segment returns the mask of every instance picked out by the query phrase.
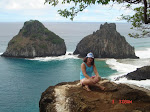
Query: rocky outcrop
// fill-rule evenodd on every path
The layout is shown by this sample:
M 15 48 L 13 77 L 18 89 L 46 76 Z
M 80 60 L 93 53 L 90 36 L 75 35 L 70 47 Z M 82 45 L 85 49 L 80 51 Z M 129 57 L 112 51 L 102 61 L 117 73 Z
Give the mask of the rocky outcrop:
M 125 39 L 125 37 L 121 36 L 116 30 L 116 24 L 114 23 L 109 23 L 111 24 L 106 23 L 105 24 L 100 26 L 100 29 L 95 32 L 93 32 L 93 34 L 87 36 L 82 39 L 78 44 L 75 51 L 74 50 L 74 54 L 79 54 L 80 57 L 85 57 L 88 52 L 92 52 L 96 58 L 138 58 L 135 54 L 134 47 L 131 46 Z
M 43 92 L 39 103 L 40 111 L 41 112 L 149 112 L 150 110 L 150 94 L 149 96 L 150 91 L 148 90 L 142 91 L 133 87 L 128 86 L 124 84 L 116 84 L 108 80 L 104 80 L 99 83 L 106 87 L 105 91 L 100 90 L 100 89 L 95 87 L 91 87 L 92 91 L 88 92 L 82 88 L 82 87 L 79 82 L 80 81 L 71 82 L 61 83 L 55 86 L 51 86 L 44 92 Z
M 125 77 L 129 80 L 143 80 L 150 79 L 150 66 L 143 66 L 145 67 L 137 68 L 138 69 L 134 71 L 122 76 L 120 76 L 115 79 L 116 81 L 120 79 L 120 78 L 124 78 Z
M 137 68 L 137 70 L 127 74 L 127 75 L 124 76 L 128 79 L 135 80 L 143 80 L 150 79 L 150 66 L 143 66 L 145 67 Z
M 29 58 L 38 57 L 53 56 L 57 56 L 64 55 L 66 52 L 66 46 L 64 40 L 59 37 L 59 36 L 52 32 L 47 29 L 43 24 L 36 20 L 31 20 L 26 22 L 25 22 L 23 27 L 18 34 L 19 35 L 14 36 L 12 40 L 10 40 L 9 44 L 8 42 L 8 46 L 6 50 L 2 55 L 2 56 L 9 57 L 14 57 Z

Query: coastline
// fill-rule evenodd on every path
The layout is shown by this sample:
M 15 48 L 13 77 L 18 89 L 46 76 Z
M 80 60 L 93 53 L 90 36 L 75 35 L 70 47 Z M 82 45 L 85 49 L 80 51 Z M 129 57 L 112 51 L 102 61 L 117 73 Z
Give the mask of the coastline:
M 132 80 L 122 79 L 118 80 L 120 81 L 115 81 L 115 79 L 119 78 L 117 77 L 123 76 L 129 73 L 134 71 L 138 68 L 140 68 L 147 65 L 150 65 L 150 64 L 147 60 L 147 58 L 133 59 L 121 59 L 105 58 L 95 58 L 95 60 L 101 61 L 105 61 L 111 69 L 115 70 L 118 72 L 114 74 L 113 74 L 107 78 L 110 79 L 112 81 L 113 81 L 119 84 L 120 83 L 132 84 L 139 87 L 144 87 L 144 85 L 141 85 L 145 83 L 139 81 L 138 83 L 138 81 L 136 82 Z M 27 58 L 21 58 L 17 57 L 16 59 L 22 59 L 35 61 L 39 61 L 44 62 L 60 60 L 73 59 L 82 59 L 84 58 L 79 58 L 78 55 L 73 55 L 73 52 L 66 52 L 66 54 L 61 56 L 55 56 L 47 57 L 43 57 Z M 150 80 L 147 80 L 147 83 L 150 82 Z M 149 87 L 145 89 L 149 89 L 150 91 L 150 87 Z M 2 54 L 4 53 L 0 53 L 0 57 Z M 11 56 L 10 58 L 12 58 Z
M 144 85 L 141 85 L 145 83 L 139 81 L 135 82 L 134 80 L 128 80 L 124 78 L 121 79 L 117 81 L 114 80 L 121 76 L 123 76 L 129 73 L 134 71 L 138 68 L 142 67 L 146 65 L 148 65 L 150 64 L 145 62 L 147 62 L 147 58 L 139 59 L 121 59 L 105 58 L 95 58 L 95 60 L 100 61 L 105 61 L 109 67 L 110 68 L 117 71 L 115 74 L 113 74 L 107 78 L 114 82 L 119 84 L 120 83 L 130 84 L 140 87 L 144 87 Z M 18 59 L 22 59 L 36 61 L 45 62 L 61 60 L 72 59 L 84 59 L 77 56 L 79 55 L 73 55 L 73 52 L 66 52 L 66 54 L 61 56 L 55 56 L 47 57 L 43 57 L 27 58 L 15 58 Z M 143 63 L 143 64 L 139 61 L 144 60 Z M 150 87 L 149 87 L 145 89 L 149 89 L 150 91 Z M 146 80 L 149 81 L 146 83 L 150 82 L 150 80 Z M 0 57 L 1 55 L 3 53 L 0 53 Z M 140 64 L 140 66 L 136 66 L 139 64 Z
M 2 111 L 8 111 L 8 112 L 12 110 L 18 112 L 34 111 L 34 112 L 38 111 L 38 102 L 41 94 L 48 86 L 57 84 L 58 83 L 66 81 L 67 82 L 74 80 L 78 80 L 78 72 L 80 69 L 80 64 L 83 60 L 72 58 L 70 54 L 70 57 L 58 58 L 56 60 L 54 56 L 53 59 L 47 58 L 38 59 L 34 60 L 25 59 L 8 59 L 0 57 L 1 63 L 1 92 L 0 92 L 3 105 L 4 106 L 1 106 Z M 99 27 L 100 23 L 82 23 L 76 23 L 72 24 L 66 23 L 51 23 L 47 22 L 49 23 L 44 23 L 48 28 L 64 38 L 67 46 L 67 50 L 69 51 L 73 51 L 75 49 L 75 45 L 77 45 L 77 42 L 83 37 L 96 31 Z M 135 46 L 135 50 L 137 49 L 142 56 L 148 56 L 149 52 L 144 49 L 149 48 L 150 44 L 149 43 L 150 38 L 138 39 L 129 38 L 127 34 L 128 33 L 134 31 L 130 29 L 128 24 L 119 24 L 121 23 L 117 24 L 117 29 L 120 33 L 120 34 L 125 36 L 128 40 L 132 46 Z M 0 35 L 1 41 L 0 47 L 0 52 L 3 53 L 7 46 L 8 42 L 13 36 L 17 34 L 19 30 L 22 26 L 23 22 L 21 23 L 2 23 L 1 26 L 1 31 Z M 103 63 L 98 63 L 100 71 L 102 75 L 106 73 L 113 75 L 114 72 L 109 72 L 112 68 L 114 66 L 110 65 L 108 70 L 108 66 L 103 66 Z M 60 68 L 65 69 L 58 72 L 58 68 L 60 70 Z M 17 98 L 25 99 L 23 100 L 19 100 L 19 103 Z M 9 98 L 11 97 L 12 102 L 9 102 Z M 124 66 L 120 66 L 120 68 L 124 69 Z M 116 74 L 120 74 L 119 70 Z M 107 59 L 102 59 L 103 62 Z M 141 63 L 146 63 L 145 61 Z M 17 101 L 18 103 L 13 103 Z M 70 75 L 71 73 L 71 77 L 70 79 Z M 32 101 L 30 100 L 33 99 Z

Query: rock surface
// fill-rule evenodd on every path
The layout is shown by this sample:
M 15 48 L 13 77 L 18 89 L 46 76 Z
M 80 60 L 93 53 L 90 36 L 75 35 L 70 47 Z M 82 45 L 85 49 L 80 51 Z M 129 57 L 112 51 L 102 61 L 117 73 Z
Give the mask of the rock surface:
M 18 34 L 19 35 L 14 36 L 12 40 L 10 40 L 9 44 L 8 42 L 8 46 L 6 50 L 2 55 L 3 56 L 8 57 L 31 58 L 38 57 L 53 56 L 57 56 L 64 55 L 66 52 L 66 46 L 64 40 L 59 37 L 59 36 L 52 32 L 47 29 L 43 24 L 36 20 L 31 20 L 26 22 L 25 22 L 23 27 Z
M 79 54 L 80 57 L 85 57 L 87 53 L 92 52 L 96 58 L 114 58 L 118 59 L 127 58 L 138 58 L 135 54 L 134 47 L 131 46 L 125 39 L 125 37 L 121 36 L 116 30 L 116 24 L 114 23 L 109 23 L 111 24 L 106 23 L 105 24 L 100 26 L 100 29 L 95 32 L 93 32 L 93 34 L 87 36 L 82 39 L 78 44 L 75 51 L 74 50 L 74 54 Z
M 127 77 L 127 79 L 136 80 L 143 80 L 150 79 L 150 66 L 143 66 L 145 67 L 137 68 L 137 70 L 127 74 L 125 77 Z
M 82 87 L 79 82 L 80 81 L 71 82 L 61 83 L 55 86 L 51 86 L 44 92 L 43 92 L 39 103 L 40 111 L 41 112 L 150 112 L 150 94 L 149 96 L 150 91 L 146 90 L 145 92 L 138 89 L 133 88 L 124 84 L 116 84 L 107 80 L 104 80 L 99 83 L 106 87 L 105 91 L 100 90 L 100 89 L 95 87 L 91 87 L 92 91 L 88 92 L 82 88 Z M 141 89 L 144 90 L 144 89 L 145 88 Z

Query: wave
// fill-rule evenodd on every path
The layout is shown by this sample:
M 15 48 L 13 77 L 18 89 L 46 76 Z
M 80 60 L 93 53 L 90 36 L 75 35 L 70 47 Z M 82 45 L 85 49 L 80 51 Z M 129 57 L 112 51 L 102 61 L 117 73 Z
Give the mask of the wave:
M 150 65 L 150 61 L 146 61 L 148 60 L 145 58 L 141 59 L 119 59 L 121 60 L 117 59 L 119 60 L 115 59 L 107 59 L 106 62 L 109 66 L 110 68 L 117 71 L 117 73 L 112 75 L 112 76 L 109 77 L 113 80 L 116 76 L 116 78 L 119 76 L 126 75 L 128 73 L 135 71 L 136 69 L 141 67 Z
M 109 77 L 111 80 L 115 80 L 117 77 L 124 75 L 128 73 L 137 70 L 135 69 L 139 67 L 140 66 L 133 65 L 126 63 L 122 63 L 118 61 L 115 59 L 107 59 L 106 62 L 109 66 L 110 68 L 117 71 L 118 72 L 114 74 Z
M 1 56 L 3 53 L 0 53 Z
M 150 90 L 150 80 L 149 79 L 145 80 L 138 81 L 134 80 L 127 80 L 127 78 L 121 78 L 117 81 L 113 81 L 116 83 L 125 83 L 134 85 L 145 88 L 149 90 Z
M 135 50 L 135 52 L 136 56 L 137 56 L 141 59 L 150 58 L 150 48 L 146 48 L 143 50 Z
M 37 57 L 33 59 L 28 59 L 31 60 L 43 61 L 47 61 L 60 60 L 73 59 L 79 59 L 78 56 L 79 55 L 73 55 L 73 52 L 66 52 L 66 54 L 61 56 L 57 56 L 47 57 Z
M 134 71 L 138 68 L 145 66 L 150 65 L 150 61 L 147 61 L 147 58 L 142 58 L 144 59 L 119 59 L 121 60 L 117 59 L 119 60 L 113 59 L 107 59 L 106 62 L 109 66 L 112 69 L 117 70 L 117 73 L 113 74 L 110 76 L 108 78 L 113 81 L 117 83 L 124 83 L 131 84 L 141 87 L 143 87 L 150 90 L 150 80 L 143 80 L 139 81 L 133 80 L 128 80 L 128 79 L 124 77 L 125 78 L 120 78 L 119 80 L 115 81 L 118 77 L 125 75 L 127 75 L 129 73 Z

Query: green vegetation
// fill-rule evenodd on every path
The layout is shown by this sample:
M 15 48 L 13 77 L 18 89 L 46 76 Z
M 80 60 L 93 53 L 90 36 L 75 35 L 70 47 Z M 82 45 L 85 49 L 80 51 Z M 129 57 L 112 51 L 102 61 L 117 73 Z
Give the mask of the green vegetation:
M 53 38 L 52 43 L 56 44 L 60 44 L 64 42 L 63 39 L 54 39 Z
M 148 9 L 146 13 L 146 17 L 144 16 L 145 10 L 144 12 L 145 8 L 142 6 L 140 7 L 134 8 L 135 14 L 133 16 L 127 15 L 123 15 L 122 13 L 121 18 L 122 19 L 127 20 L 127 22 L 131 22 L 132 24 L 132 25 L 131 29 L 135 29 L 142 32 L 140 33 L 131 33 L 133 34 L 129 33 L 130 38 L 131 37 L 138 38 L 143 37 L 147 37 L 150 33 L 148 24 L 149 22 L 149 18 L 147 17 L 150 17 L 150 9 Z M 131 8 L 131 7 L 132 6 L 128 7 Z
M 47 35 L 47 38 L 44 40 L 49 41 L 50 41 L 55 44 L 60 44 L 64 42 L 64 40 L 59 37 L 59 36 L 48 30 L 46 30 L 45 35 Z
M 32 38 L 39 37 L 41 35 L 43 35 L 44 31 L 45 28 L 43 24 L 36 20 L 32 21 L 34 20 L 31 20 L 26 22 L 25 21 L 23 29 L 21 30 L 23 34 L 23 36 L 28 37 L 29 36 L 34 37 Z
M 9 43 L 11 45 L 16 43 L 16 41 L 12 39 Z
M 57 35 L 50 31 L 46 28 L 45 28 L 43 24 L 36 20 L 35 21 L 31 20 L 32 21 L 25 22 L 23 29 L 21 30 L 24 37 L 31 37 L 30 40 L 34 40 L 38 39 L 42 41 L 50 41 L 54 44 L 60 44 L 64 42 L 64 40 L 62 39 Z
M 50 41 L 54 44 L 61 44 L 65 41 L 62 39 L 57 37 L 53 38 L 49 36 L 50 37 L 48 37 L 44 40 L 49 41 Z
M 120 3 L 118 4 L 125 3 L 129 3 L 126 6 L 126 8 L 130 8 L 131 10 L 132 4 L 139 4 L 139 7 L 132 9 L 136 12 L 135 13 L 133 16 L 127 15 L 121 15 L 122 18 L 121 19 L 127 20 L 127 21 L 132 23 L 132 29 L 135 28 L 142 32 L 140 33 L 142 34 L 129 34 L 129 36 L 137 38 L 146 36 L 150 35 L 150 33 L 149 28 L 147 24 L 150 23 L 150 0 L 62 0 L 61 3 L 62 4 L 70 4 L 73 6 L 67 9 L 63 9 L 58 10 L 58 13 L 62 16 L 66 18 L 70 18 L 72 21 L 76 15 L 80 12 L 81 12 L 89 6 L 97 4 L 100 4 L 105 5 L 111 3 L 109 2 Z M 50 5 L 55 6 L 61 1 L 58 0 L 45 0 L 45 3 L 49 3 Z
M 69 16 L 72 21 L 76 15 L 80 12 L 81 12 L 89 6 L 93 4 L 101 4 L 105 5 L 109 3 L 111 1 L 109 0 L 62 0 L 61 4 L 73 4 L 73 6 L 68 9 L 60 10 L 58 10 L 58 13 L 62 16 L 68 18 Z M 60 0 L 45 0 L 45 3 L 48 3 L 52 5 L 53 6 L 54 6 L 58 5 L 59 1 Z
M 47 46 L 44 44 L 40 44 L 39 47 L 43 49 L 47 49 Z

